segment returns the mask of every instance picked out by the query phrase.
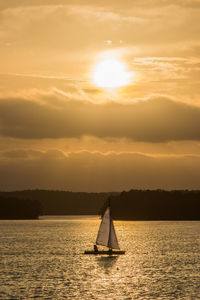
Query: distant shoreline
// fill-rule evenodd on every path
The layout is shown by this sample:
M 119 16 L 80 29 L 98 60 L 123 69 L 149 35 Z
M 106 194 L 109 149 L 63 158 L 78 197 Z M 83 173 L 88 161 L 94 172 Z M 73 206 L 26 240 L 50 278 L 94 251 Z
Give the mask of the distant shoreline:
M 24 190 L 26 191 L 8 192 L 0 192 L 0 220 L 23 220 L 27 219 L 34 220 L 47 216 L 86 216 L 101 215 L 106 207 L 108 199 L 111 205 L 113 220 L 129 221 L 196 221 L 200 220 L 200 191 L 196 190 L 192 191 L 188 190 L 175 190 L 171 191 L 161 190 L 131 190 L 127 192 L 117 193 L 79 193 L 58 191 L 36 190 Z
M 77 219 L 82 219 L 86 218 L 93 219 L 100 219 L 100 215 L 79 214 L 75 214 L 71 215 L 72 214 L 68 214 L 66 215 L 42 215 L 35 218 L 0 218 L 0 220 L 10 221 L 25 220 L 48 220 L 53 220 L 72 219 L 70 220 Z M 159 221 L 157 222 L 163 221 L 165 222 L 170 221 L 174 222 L 181 221 L 200 221 L 200 219 L 127 219 L 121 219 L 117 218 L 119 219 L 114 219 L 114 221 L 130 221 L 137 222 L 150 221 L 154 222 Z

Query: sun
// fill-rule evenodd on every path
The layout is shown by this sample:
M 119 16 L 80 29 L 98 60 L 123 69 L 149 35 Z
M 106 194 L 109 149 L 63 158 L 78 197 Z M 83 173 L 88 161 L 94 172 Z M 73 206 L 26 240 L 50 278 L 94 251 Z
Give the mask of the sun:
M 124 86 L 129 84 L 132 76 L 132 73 L 127 71 L 124 63 L 119 60 L 115 58 L 104 58 L 96 64 L 93 74 L 92 73 L 93 82 L 95 85 L 101 88 L 105 88 L 112 89 Z

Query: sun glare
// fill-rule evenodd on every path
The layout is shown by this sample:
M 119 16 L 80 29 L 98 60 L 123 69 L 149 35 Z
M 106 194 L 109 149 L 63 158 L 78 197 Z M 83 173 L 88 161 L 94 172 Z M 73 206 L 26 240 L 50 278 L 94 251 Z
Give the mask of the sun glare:
M 99 87 L 104 88 L 111 88 L 111 89 L 124 86 L 129 84 L 132 76 L 131 72 L 126 71 L 125 64 L 115 58 L 105 58 L 99 62 L 95 67 L 93 74 L 93 83 Z

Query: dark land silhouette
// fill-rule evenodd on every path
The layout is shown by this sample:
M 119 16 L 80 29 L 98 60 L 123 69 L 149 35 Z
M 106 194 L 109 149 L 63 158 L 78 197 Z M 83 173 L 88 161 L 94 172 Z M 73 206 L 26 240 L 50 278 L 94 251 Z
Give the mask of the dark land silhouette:
M 200 191 L 178 190 L 171 191 L 159 190 L 131 190 L 127 192 L 117 193 L 82 193 L 59 191 L 37 190 L 24 190 L 26 191 L 6 192 L 0 192 L 0 219 L 31 219 L 36 218 L 40 215 L 85 215 L 102 214 L 108 200 L 111 202 L 112 214 L 114 219 L 119 220 L 200 220 Z
M 0 192 L 0 197 L 7 198 L 12 197 L 18 199 L 25 199 L 26 203 L 31 203 L 30 200 L 36 200 L 40 202 L 42 209 L 42 214 L 45 215 L 94 215 L 99 213 L 101 208 L 106 200 L 110 195 L 116 195 L 120 193 L 88 193 L 80 192 L 80 193 L 64 191 L 59 191 L 37 190 L 23 190 L 25 191 L 5 192 Z M 0 202 L 0 210 L 1 208 L 1 200 Z
M 157 190 L 132 190 L 128 192 L 123 192 L 118 196 L 113 196 L 109 198 L 111 204 L 112 210 L 112 214 L 114 219 L 123 220 L 200 220 L 200 191 L 176 190 L 171 191 Z
M 0 219 L 36 219 L 43 213 L 42 208 L 42 206 L 40 202 L 36 200 L 25 199 L 21 199 L 12 197 L 7 198 L 0 196 Z

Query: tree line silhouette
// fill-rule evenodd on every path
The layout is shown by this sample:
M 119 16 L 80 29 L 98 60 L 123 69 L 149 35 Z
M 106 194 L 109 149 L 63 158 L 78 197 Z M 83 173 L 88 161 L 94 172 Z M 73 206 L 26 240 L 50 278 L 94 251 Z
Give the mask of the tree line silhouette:
M 21 199 L 12 197 L 5 198 L 5 197 L 0 196 L 0 219 L 36 219 L 43 213 L 42 208 L 42 206 L 40 202 L 36 200 L 25 199 Z
M 30 202 L 30 200 L 35 200 L 39 201 L 42 208 L 42 214 L 45 215 L 88 215 L 86 214 L 93 215 L 98 214 L 103 204 L 110 195 L 115 195 L 119 193 L 87 193 L 81 192 L 79 193 L 67 191 L 60 191 L 38 190 L 23 190 L 25 191 L 0 192 L 0 197 L 7 198 L 11 197 L 16 199 L 25 199 L 24 206 L 28 205 L 33 206 L 33 203 Z M 16 203 L 15 209 L 16 211 L 20 209 Z M 0 200 L 0 211 L 1 209 L 1 205 L 3 205 Z
M 119 195 L 110 197 L 109 199 L 111 203 L 113 218 L 123 220 L 200 220 L 200 191 L 176 190 L 171 191 L 159 190 L 132 190 L 128 192 L 123 192 Z
M 26 191 L 6 192 L 0 192 L 0 219 L 31 219 L 38 218 L 39 215 L 82 215 L 101 214 L 106 205 L 108 200 L 110 200 L 113 217 L 114 219 L 125 220 L 200 220 L 200 191 L 178 190 L 169 191 L 161 190 L 131 190 L 127 192 L 117 193 L 80 193 L 60 191 L 36 190 L 24 190 Z

